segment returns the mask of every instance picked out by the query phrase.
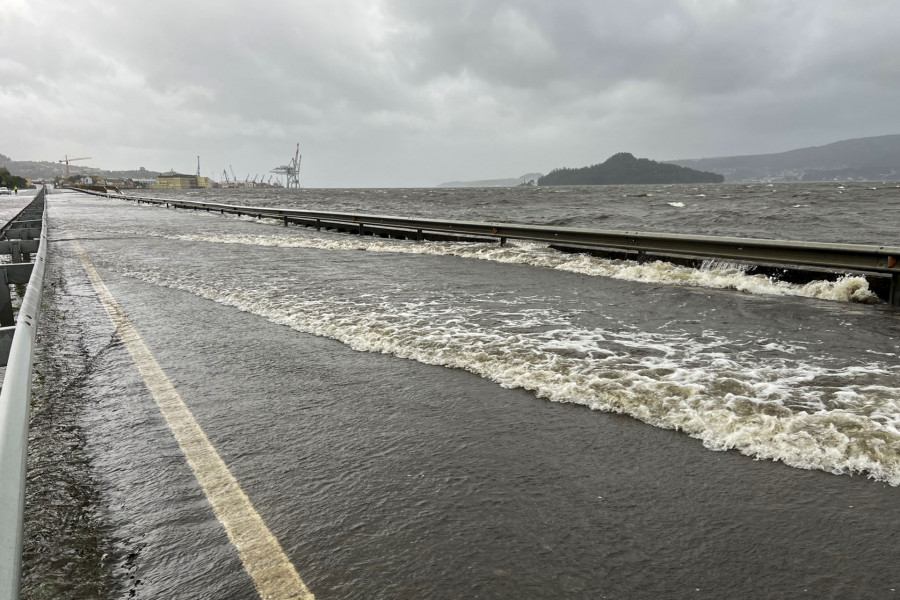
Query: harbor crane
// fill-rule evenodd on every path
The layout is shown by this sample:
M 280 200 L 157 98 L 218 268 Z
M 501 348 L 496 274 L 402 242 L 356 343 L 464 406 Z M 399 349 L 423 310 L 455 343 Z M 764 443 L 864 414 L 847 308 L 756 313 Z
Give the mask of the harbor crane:
M 67 180 L 70 176 L 69 163 L 71 162 L 90 159 L 91 157 L 70 158 L 65 154 L 65 158 L 58 161 L 60 163 L 65 163 L 66 167 L 66 178 Z
M 286 175 L 286 188 L 299 188 L 299 174 L 300 162 L 302 157 L 299 153 L 299 142 L 296 149 L 295 155 L 288 164 L 277 167 L 270 172 L 272 173 Z

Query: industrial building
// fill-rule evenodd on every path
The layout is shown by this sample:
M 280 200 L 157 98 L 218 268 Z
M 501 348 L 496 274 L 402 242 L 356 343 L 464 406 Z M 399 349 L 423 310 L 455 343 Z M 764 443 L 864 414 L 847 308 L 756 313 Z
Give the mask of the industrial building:
M 157 189 L 188 189 L 205 188 L 212 187 L 209 178 L 196 175 L 181 174 L 172 172 L 157 175 L 156 184 L 151 187 Z

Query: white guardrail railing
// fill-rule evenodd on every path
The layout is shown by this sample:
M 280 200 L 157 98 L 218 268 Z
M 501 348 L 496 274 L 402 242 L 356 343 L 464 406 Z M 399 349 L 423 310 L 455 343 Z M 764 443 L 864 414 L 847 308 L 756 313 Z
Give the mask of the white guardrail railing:
M 47 225 L 45 203 L 45 188 L 41 188 L 28 206 L 0 230 L 0 254 L 10 254 L 12 262 L 0 264 L 0 366 L 6 366 L 0 397 L 0 600 L 18 600 L 22 563 L 22 545 L 25 478 L 35 336 L 40 309 L 47 245 Z M 10 284 L 26 284 L 27 288 L 16 315 L 11 302 Z

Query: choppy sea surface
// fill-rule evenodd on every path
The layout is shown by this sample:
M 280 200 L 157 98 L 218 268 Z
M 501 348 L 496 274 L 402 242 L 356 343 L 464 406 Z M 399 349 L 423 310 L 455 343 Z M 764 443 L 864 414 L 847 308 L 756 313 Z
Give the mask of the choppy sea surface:
M 885 244 L 897 239 L 900 186 L 897 182 L 857 183 L 656 185 L 488 188 L 346 189 L 215 189 L 188 191 L 143 190 L 132 194 L 156 197 L 172 197 L 240 204 L 383 214 L 428 218 L 510 222 L 606 229 L 850 243 Z

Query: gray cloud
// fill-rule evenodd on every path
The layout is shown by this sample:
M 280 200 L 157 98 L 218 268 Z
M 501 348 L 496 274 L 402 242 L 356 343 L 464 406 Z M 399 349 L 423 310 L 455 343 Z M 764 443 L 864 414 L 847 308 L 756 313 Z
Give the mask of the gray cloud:
M 0 151 L 17 159 L 55 159 L 67 153 L 93 156 L 96 166 L 193 170 L 196 155 L 201 155 L 205 174 L 218 176 L 229 163 L 242 175 L 260 173 L 286 161 L 298 139 L 304 156 L 302 180 L 312 186 L 429 185 L 448 180 L 514 176 L 529 171 L 595 163 L 620 150 L 659 159 L 777 151 L 853 137 L 899 132 L 900 45 L 890 26 L 900 18 L 900 6 L 891 0 L 797 0 L 709 0 L 606 2 L 516 0 L 341 0 L 298 3 L 176 2 L 61 3 L 49 0 L 6 0 L 0 8 Z

